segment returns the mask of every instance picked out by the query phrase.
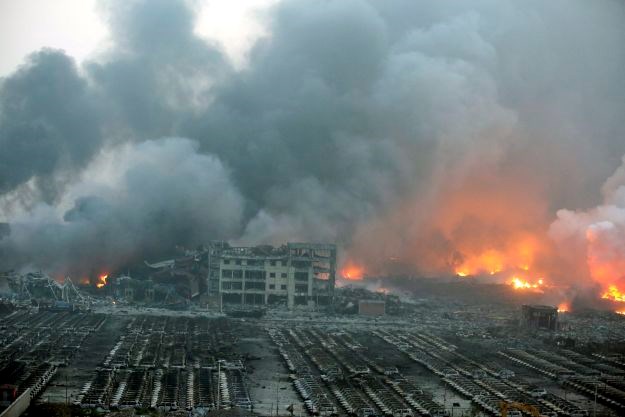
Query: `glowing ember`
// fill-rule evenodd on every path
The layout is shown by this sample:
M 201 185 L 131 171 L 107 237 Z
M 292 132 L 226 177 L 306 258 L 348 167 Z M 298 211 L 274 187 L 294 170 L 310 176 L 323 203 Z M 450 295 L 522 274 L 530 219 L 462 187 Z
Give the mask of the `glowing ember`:
M 105 286 L 107 282 L 108 274 L 104 274 L 104 275 L 99 276 L 98 281 L 96 284 L 97 289 L 98 288 L 101 288 Z
M 615 311 L 615 313 L 621 315 L 625 315 L 625 310 L 621 310 L 619 311 Z
M 463 271 L 457 271 L 456 274 L 461 277 L 467 277 L 468 275 L 468 273 Z
M 614 301 L 621 302 L 625 302 L 625 293 L 621 292 L 615 285 L 610 285 L 608 289 L 602 296 L 603 299 L 608 299 Z
M 351 280 L 361 280 L 364 274 L 364 270 L 363 268 L 353 264 L 348 264 L 341 269 L 341 275 L 344 279 Z
M 564 303 L 559 304 L 557 310 L 560 313 L 566 313 L 570 311 L 570 308 L 568 303 L 566 302 L 562 302 Z

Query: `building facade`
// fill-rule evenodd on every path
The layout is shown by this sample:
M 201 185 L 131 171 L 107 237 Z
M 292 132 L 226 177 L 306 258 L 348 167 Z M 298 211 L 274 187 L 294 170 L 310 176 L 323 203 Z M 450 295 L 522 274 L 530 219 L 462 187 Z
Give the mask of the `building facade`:
M 313 306 L 330 304 L 334 295 L 336 264 L 336 246 L 329 244 L 305 243 L 289 243 L 277 248 L 265 245 L 252 247 L 232 247 L 224 242 L 212 242 L 209 248 L 207 287 L 209 295 L 218 295 L 222 304 L 249 305 L 284 305 L 290 308 L 297 306 Z

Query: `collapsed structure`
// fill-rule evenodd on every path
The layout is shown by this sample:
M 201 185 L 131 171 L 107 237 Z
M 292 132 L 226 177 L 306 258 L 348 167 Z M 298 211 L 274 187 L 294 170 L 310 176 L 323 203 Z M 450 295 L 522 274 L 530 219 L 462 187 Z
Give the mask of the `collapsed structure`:
M 23 306 L 34 305 L 45 309 L 62 310 L 85 310 L 90 308 L 91 300 L 89 296 L 84 294 L 77 288 L 69 277 L 65 277 L 64 282 L 58 282 L 46 274 L 40 271 L 30 272 L 23 274 L 16 273 L 15 271 L 7 271 L 0 273 L 0 282 L 5 280 L 15 295 L 18 304 Z
M 330 304 L 334 296 L 337 247 L 332 244 L 308 243 L 291 243 L 278 247 L 263 245 L 251 247 L 232 247 L 225 242 L 212 242 L 208 249 L 208 273 L 206 286 L 209 296 L 217 296 L 220 303 L 244 305 L 284 305 L 290 308 L 297 306 L 313 306 Z
M 134 271 L 132 278 L 129 273 L 109 277 L 108 273 L 99 274 L 96 282 L 93 278 L 84 278 L 78 286 L 86 292 L 84 296 L 67 276 L 61 284 L 41 271 L 22 274 L 13 271 L 8 271 L 0 274 L 0 280 L 6 279 L 15 298 L 27 304 L 35 303 L 41 306 L 68 309 L 87 308 L 92 302 L 88 294 L 98 293 L 125 302 L 136 302 L 176 309 L 184 309 L 194 302 L 209 308 L 221 308 L 225 305 L 232 306 L 260 306 L 269 305 L 284 306 L 290 309 L 296 306 L 312 307 L 332 304 L 335 286 L 337 249 L 334 244 L 308 243 L 288 243 L 279 247 L 264 245 L 249 247 L 234 247 L 223 241 L 215 241 L 192 250 L 186 250 L 177 257 L 150 263 L 146 261 Z

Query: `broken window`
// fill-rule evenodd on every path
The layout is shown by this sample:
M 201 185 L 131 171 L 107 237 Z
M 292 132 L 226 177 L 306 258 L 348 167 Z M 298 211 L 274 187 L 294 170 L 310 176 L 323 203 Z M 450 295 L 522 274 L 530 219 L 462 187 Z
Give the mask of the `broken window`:
M 294 275 L 295 280 L 298 281 L 308 281 L 308 273 L 306 272 L 295 272 Z
M 246 270 L 245 273 L 245 277 L 246 279 L 257 280 L 265 280 L 265 271 L 261 270 Z

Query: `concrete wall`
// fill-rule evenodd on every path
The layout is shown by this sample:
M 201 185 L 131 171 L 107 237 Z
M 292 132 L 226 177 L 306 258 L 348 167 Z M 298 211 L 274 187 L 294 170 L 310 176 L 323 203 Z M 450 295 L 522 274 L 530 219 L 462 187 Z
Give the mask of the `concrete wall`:
M 19 417 L 30 405 L 31 399 L 30 394 L 31 396 L 31 389 L 29 388 L 22 394 L 6 409 L 0 414 L 0 417 Z

